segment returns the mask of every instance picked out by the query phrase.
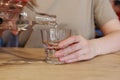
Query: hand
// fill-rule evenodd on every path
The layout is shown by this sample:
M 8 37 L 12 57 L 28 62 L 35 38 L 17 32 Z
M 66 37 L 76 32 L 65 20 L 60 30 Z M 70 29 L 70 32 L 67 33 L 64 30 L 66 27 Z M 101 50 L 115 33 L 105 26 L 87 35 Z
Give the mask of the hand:
M 60 60 L 61 61 L 66 63 L 70 63 L 84 60 L 88 60 L 93 58 L 97 55 L 92 53 L 91 52 L 91 48 L 89 42 L 89 40 L 87 40 L 81 36 L 73 36 L 59 43 L 59 47 L 62 49 L 58 51 L 55 53 L 55 56 L 59 58 Z
M 18 35 L 19 31 L 17 30 L 13 30 L 11 31 L 13 35 Z
M 9 21 L 9 27 L 13 35 L 18 35 L 19 32 L 16 26 L 16 21 Z

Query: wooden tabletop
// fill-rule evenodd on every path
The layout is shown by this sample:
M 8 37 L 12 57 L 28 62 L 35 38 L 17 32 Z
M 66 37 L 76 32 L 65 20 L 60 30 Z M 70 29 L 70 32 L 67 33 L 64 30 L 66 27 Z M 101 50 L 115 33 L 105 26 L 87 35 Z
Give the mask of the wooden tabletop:
M 0 51 L 0 80 L 120 80 L 120 52 L 118 52 L 111 54 L 97 57 L 89 61 L 86 61 L 69 64 L 59 65 L 48 64 L 44 61 L 45 57 L 45 54 L 43 49 L 37 48 L 1 48 Z M 32 60 L 34 61 L 30 63 L 26 63 L 22 62 L 19 63 L 19 60 Z M 15 61 L 14 60 L 18 61 L 18 63 L 16 64 L 11 64 L 13 63 L 7 64 L 7 62 L 11 61 Z

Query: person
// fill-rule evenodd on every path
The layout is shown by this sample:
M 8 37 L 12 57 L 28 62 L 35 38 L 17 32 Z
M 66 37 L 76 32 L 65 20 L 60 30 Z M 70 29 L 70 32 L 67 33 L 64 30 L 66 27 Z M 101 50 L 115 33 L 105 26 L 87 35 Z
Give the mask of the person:
M 18 47 L 18 35 L 17 37 L 18 31 L 16 30 L 4 30 L 1 34 L 1 41 L 0 45 L 1 43 L 0 47 Z M 9 26 L 14 26 L 16 25 L 11 22 L 9 22 Z
M 2 4 L 0 5 L 3 6 L 4 4 L 4 10 L 1 6 L 0 11 L 1 11 L 0 20 L 0 26 L 1 26 L 6 29 L 1 29 L 0 34 L 1 35 L 0 38 L 0 47 L 18 47 L 18 37 L 19 31 L 16 25 L 17 25 L 17 21 L 19 20 L 20 22 L 19 17 L 19 15 L 21 12 L 23 8 L 26 4 L 28 1 L 29 0 L 15 0 L 9 1 L 11 0 L 7 0 L 5 1 L 1 1 Z M 9 4 L 6 6 L 6 5 L 8 2 Z M 11 12 L 7 12 L 8 10 Z M 4 14 L 5 11 L 7 13 Z M 11 14 L 15 13 L 14 14 L 14 15 Z M 19 2 L 19 6 L 18 4 Z
M 120 0 L 110 0 L 112 6 L 119 19 L 120 22 Z M 103 35 L 103 34 L 99 28 L 97 26 L 96 29 L 96 38 L 102 37 Z
M 120 0 L 110 0 L 112 6 L 119 19 L 120 21 Z
M 57 20 L 58 24 L 65 25 L 69 28 L 72 29 L 73 33 L 71 37 L 65 40 L 60 42 L 58 45 L 61 49 L 55 53 L 55 56 L 59 58 L 60 60 L 61 61 L 67 63 L 71 63 L 79 61 L 89 60 L 94 58 L 97 56 L 102 55 L 109 54 L 116 51 L 120 50 L 120 42 L 119 44 L 120 36 L 120 24 L 118 19 L 113 9 L 112 8 L 110 3 L 109 0 L 29 0 L 35 3 L 38 3 L 37 7 L 40 12 L 48 13 L 49 14 L 53 14 L 57 16 Z M 40 39 L 37 34 L 41 34 L 37 32 L 37 27 L 34 27 L 34 29 L 31 35 L 31 36 L 27 42 L 26 47 L 40 47 L 39 45 L 41 44 Z M 98 38 L 94 38 L 95 36 L 95 26 L 99 27 L 105 36 Z M 29 12 L 31 15 L 32 15 L 32 13 L 33 12 Z M 31 20 L 32 18 L 32 16 L 30 18 Z

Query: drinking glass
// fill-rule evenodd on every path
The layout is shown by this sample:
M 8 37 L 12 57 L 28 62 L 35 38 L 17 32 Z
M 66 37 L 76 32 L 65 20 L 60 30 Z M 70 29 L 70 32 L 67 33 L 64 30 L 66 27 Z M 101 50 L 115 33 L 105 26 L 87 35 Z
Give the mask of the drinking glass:
M 71 36 L 71 30 L 66 28 L 61 28 L 57 27 L 56 29 L 56 27 L 52 27 L 52 28 L 41 29 L 42 42 L 43 44 L 47 55 L 46 60 L 47 63 L 56 64 L 63 64 L 63 62 L 60 62 L 58 58 L 54 56 L 56 51 L 60 50 L 60 48 L 58 46 L 59 42 L 60 42 L 66 39 Z

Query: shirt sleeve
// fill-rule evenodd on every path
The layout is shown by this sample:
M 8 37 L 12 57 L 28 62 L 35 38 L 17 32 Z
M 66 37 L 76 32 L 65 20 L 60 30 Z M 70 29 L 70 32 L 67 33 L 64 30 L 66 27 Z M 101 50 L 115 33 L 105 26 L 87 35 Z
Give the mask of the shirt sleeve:
M 95 19 L 95 22 L 97 26 L 97 27 L 101 27 L 105 24 L 111 20 L 115 19 L 119 19 L 118 18 L 115 13 L 111 5 L 109 0 L 94 0 L 94 11 L 95 17 L 94 15 Z

